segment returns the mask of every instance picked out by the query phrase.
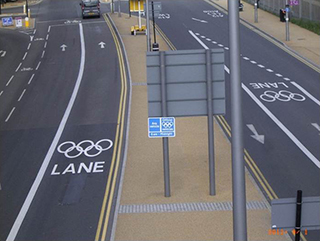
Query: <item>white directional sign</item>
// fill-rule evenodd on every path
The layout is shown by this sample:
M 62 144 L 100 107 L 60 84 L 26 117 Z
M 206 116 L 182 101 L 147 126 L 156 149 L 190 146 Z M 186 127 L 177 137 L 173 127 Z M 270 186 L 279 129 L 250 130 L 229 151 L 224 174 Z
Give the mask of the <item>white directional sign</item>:
M 100 45 L 101 48 L 105 48 L 106 43 L 102 42 L 101 42 L 97 45 Z
M 173 117 L 161 117 L 163 118 L 157 117 L 159 118 L 148 118 L 148 134 L 149 138 L 164 137 L 175 137 L 175 118 Z
M 65 44 L 64 44 L 59 47 L 63 50 L 61 51 L 65 51 L 67 47 Z

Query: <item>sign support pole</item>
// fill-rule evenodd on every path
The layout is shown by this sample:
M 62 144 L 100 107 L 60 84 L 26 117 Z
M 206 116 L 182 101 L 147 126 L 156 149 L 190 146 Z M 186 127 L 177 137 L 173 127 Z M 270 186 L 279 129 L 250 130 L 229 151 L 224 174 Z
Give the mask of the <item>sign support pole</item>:
M 302 201 L 302 190 L 298 190 L 297 192 L 297 196 L 296 213 L 295 230 L 295 241 L 300 241 L 301 225 L 301 217 Z
M 165 197 L 170 197 L 170 179 L 169 158 L 169 142 L 168 137 L 164 137 L 163 140 L 163 155 L 164 175 L 165 195 Z M 164 52 L 160 52 L 160 67 L 161 87 L 161 103 L 162 117 L 167 117 L 166 95 L 166 87 L 165 66 L 165 54 Z
M 141 29 L 141 9 L 140 0 L 138 0 L 138 12 L 139 18 L 138 16 L 139 25 L 139 29 Z
M 207 49 L 206 52 L 206 67 L 207 89 L 207 97 L 208 119 L 208 138 L 209 160 L 209 183 L 210 195 L 215 195 L 215 170 L 214 149 L 214 137 L 213 118 L 213 114 L 212 93 L 212 86 L 211 65 L 211 50 Z
M 150 30 L 150 19 L 149 10 L 150 12 L 149 5 L 149 0 L 146 0 L 146 5 L 147 21 L 147 51 L 151 51 L 151 45 Z
M 286 0 L 286 14 L 285 16 L 286 20 L 285 18 L 286 22 L 286 41 L 290 41 L 289 28 L 289 11 L 287 11 L 291 8 L 289 8 L 289 4 L 288 0 Z
M 242 104 L 242 100 L 241 95 L 242 91 L 241 87 L 240 70 L 240 45 L 239 22 L 239 18 L 238 1 L 228 0 L 229 28 L 230 64 L 231 97 L 231 108 L 232 130 L 232 171 L 233 205 L 233 241 L 247 241 L 247 228 L 246 205 L 245 178 L 244 153 L 243 148 L 243 135 Z
M 254 7 L 254 22 L 257 23 L 258 23 L 258 0 L 255 0 Z

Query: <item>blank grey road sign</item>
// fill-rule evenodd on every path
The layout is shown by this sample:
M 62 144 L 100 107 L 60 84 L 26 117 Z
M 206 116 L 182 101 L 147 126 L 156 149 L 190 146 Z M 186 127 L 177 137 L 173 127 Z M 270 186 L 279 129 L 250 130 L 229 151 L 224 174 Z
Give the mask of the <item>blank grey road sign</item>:
M 168 116 L 176 117 L 191 116 L 203 116 L 208 115 L 207 106 L 207 95 L 206 50 L 202 49 L 198 50 L 165 51 L 165 77 L 166 87 Z M 214 115 L 224 115 L 226 110 L 225 99 L 225 85 L 224 62 L 224 51 L 221 49 L 211 49 L 211 56 L 212 98 Z M 149 117 L 161 117 L 161 99 L 160 52 L 147 52 L 147 73 L 148 95 L 148 101 Z
M 283 199 L 278 199 L 272 200 L 271 204 L 272 208 L 272 213 L 271 228 L 275 229 L 279 229 L 292 230 L 295 228 L 296 212 L 296 198 L 285 198 Z M 320 229 L 320 197 L 302 197 L 301 224 L 301 229 L 304 230 L 304 229 L 311 230 Z
M 160 13 L 162 9 L 162 7 L 161 2 L 153 2 L 154 6 L 154 17 L 157 18 L 158 18 Z M 149 3 L 149 16 L 152 17 L 152 5 L 150 0 Z M 146 11 L 146 5 L 144 2 L 144 8 Z

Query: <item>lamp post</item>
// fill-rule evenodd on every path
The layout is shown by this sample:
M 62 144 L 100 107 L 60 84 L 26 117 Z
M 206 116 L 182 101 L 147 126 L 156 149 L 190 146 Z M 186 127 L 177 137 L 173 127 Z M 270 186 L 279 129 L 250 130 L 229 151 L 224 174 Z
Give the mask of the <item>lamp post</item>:
M 28 0 L 26 0 L 26 13 L 28 17 Z

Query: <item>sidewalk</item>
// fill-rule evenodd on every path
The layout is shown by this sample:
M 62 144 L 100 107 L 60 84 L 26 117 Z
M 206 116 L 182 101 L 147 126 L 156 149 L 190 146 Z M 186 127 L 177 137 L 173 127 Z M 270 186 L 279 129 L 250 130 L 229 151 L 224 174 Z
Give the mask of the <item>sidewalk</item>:
M 209 178 L 208 169 L 207 130 L 207 122 L 205 117 L 181 118 L 176 119 L 177 132 L 175 138 L 170 138 L 170 153 L 171 197 L 164 197 L 163 171 L 162 156 L 162 144 L 161 139 L 149 139 L 147 132 L 147 120 L 148 116 L 146 74 L 146 35 L 131 36 L 129 27 L 137 23 L 137 18 L 123 14 L 120 19 L 116 13 L 110 16 L 114 21 L 124 42 L 129 61 L 132 80 L 132 92 L 128 152 L 116 228 L 114 240 L 167 240 L 211 240 L 215 241 L 232 240 L 233 226 L 231 205 L 232 201 L 231 172 L 231 155 L 230 144 L 218 125 L 214 125 L 215 133 L 216 183 L 216 196 L 210 196 L 208 182 Z M 246 173 L 246 191 L 248 206 L 247 214 L 248 234 L 249 240 L 264 241 L 287 240 L 288 236 L 280 235 L 270 235 L 269 231 L 271 220 L 269 205 L 252 180 L 248 173 Z M 169 49 L 159 35 L 158 40 L 161 51 Z

